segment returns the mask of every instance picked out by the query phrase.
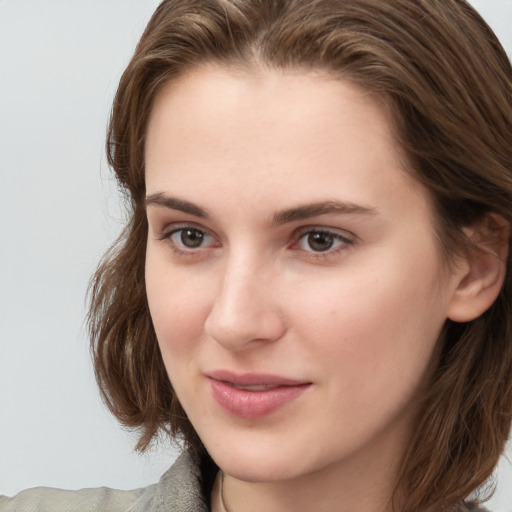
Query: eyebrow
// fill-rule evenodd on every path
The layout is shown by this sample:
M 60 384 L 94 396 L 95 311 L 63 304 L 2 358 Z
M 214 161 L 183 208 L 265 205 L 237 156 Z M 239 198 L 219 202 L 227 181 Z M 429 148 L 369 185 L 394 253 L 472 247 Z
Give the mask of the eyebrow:
M 278 225 L 305 219 L 317 216 L 329 214 L 343 214 L 374 215 L 378 212 L 374 208 L 349 202 L 331 201 L 324 201 L 300 206 L 284 210 L 276 213 L 273 217 L 273 224 Z
M 374 208 L 349 202 L 343 202 L 331 200 L 302 205 L 274 213 L 272 220 L 272 225 L 282 225 L 288 223 L 307 219 L 313 217 L 329 214 L 340 214 L 375 215 L 377 212 Z M 201 218 L 211 218 L 206 210 L 193 203 L 186 200 L 168 196 L 162 193 L 155 193 L 146 197 L 145 203 L 146 207 L 152 205 L 179 211 Z
M 155 193 L 146 197 L 145 202 L 145 206 L 153 205 L 184 212 L 200 218 L 208 218 L 209 216 L 206 210 L 205 210 L 191 202 L 176 198 L 167 196 L 162 193 Z

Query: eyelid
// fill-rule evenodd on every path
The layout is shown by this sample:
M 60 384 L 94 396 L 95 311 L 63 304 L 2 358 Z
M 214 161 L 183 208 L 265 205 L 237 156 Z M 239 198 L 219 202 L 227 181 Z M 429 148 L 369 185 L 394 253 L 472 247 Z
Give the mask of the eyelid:
M 187 229 L 187 228 L 199 231 L 204 233 L 215 238 L 217 237 L 209 230 L 203 226 L 197 223 L 190 221 L 182 221 L 184 222 L 179 222 L 167 224 L 161 229 L 155 230 L 161 233 L 156 235 L 159 240 L 162 240 L 181 230 Z
M 320 225 L 308 225 L 306 226 L 302 226 L 295 230 L 294 237 L 299 238 L 309 233 L 313 232 L 317 232 L 328 233 L 334 236 L 342 238 L 348 241 L 354 242 L 357 240 L 357 236 L 349 231 L 344 229 L 326 226 Z

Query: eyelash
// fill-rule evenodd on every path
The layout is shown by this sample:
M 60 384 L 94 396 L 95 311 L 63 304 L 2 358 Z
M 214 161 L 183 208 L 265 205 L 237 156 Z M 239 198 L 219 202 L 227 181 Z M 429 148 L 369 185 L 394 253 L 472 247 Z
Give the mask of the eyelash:
M 304 227 L 297 231 L 293 236 L 294 242 L 287 247 L 292 250 L 301 251 L 309 258 L 324 260 L 335 256 L 353 246 L 356 238 L 352 235 L 343 235 L 333 230 L 318 227 Z M 201 257 L 203 252 L 212 247 L 214 248 L 222 246 L 220 243 L 192 248 L 181 245 L 172 239 L 174 236 L 187 231 L 193 232 L 201 237 L 208 237 L 215 240 L 208 232 L 193 225 L 188 224 L 176 227 L 158 237 L 159 241 L 167 241 L 172 251 L 179 256 L 188 257 Z M 324 251 L 316 251 L 310 247 L 310 250 L 304 249 L 300 247 L 302 241 L 307 237 L 313 236 L 323 236 L 331 239 L 334 248 L 330 247 Z

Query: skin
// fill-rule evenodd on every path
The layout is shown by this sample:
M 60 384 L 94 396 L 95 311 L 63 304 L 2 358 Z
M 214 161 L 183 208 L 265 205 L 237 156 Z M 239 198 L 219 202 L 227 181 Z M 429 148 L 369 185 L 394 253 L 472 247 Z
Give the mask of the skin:
M 147 293 L 153 322 L 169 377 L 186 412 L 213 459 L 226 474 L 224 492 L 229 511 L 381 511 L 387 508 L 398 466 L 414 423 L 414 397 L 426 376 L 439 333 L 449 315 L 465 266 L 445 267 L 433 228 L 431 203 L 426 189 L 408 174 L 386 113 L 378 99 L 352 84 L 317 73 L 301 71 L 237 70 L 211 66 L 191 71 L 170 83 L 158 96 L 149 122 L 146 149 L 147 212 L 149 227 L 146 267 Z M 208 373 L 221 368 L 238 373 L 269 373 L 310 383 L 306 391 L 276 411 L 261 418 L 241 418 L 223 409 L 212 396 Z M 303 218 L 278 213 L 301 206 L 327 202 L 345 205 L 340 211 L 318 212 Z

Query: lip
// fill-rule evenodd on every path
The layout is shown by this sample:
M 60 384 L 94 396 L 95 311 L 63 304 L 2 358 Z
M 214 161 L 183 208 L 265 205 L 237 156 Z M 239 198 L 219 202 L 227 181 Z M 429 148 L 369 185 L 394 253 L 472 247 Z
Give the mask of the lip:
M 233 372 L 224 370 L 219 370 L 206 374 L 213 397 L 223 409 L 232 414 L 241 418 L 254 419 L 269 415 L 297 398 L 311 386 L 312 382 L 291 379 L 271 374 L 255 373 L 237 374 Z

